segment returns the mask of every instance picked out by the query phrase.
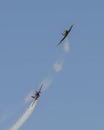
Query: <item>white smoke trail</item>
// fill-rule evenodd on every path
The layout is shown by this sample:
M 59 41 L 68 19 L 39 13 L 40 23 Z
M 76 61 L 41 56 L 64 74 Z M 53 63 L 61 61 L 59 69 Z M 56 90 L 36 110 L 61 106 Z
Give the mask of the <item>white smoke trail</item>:
M 47 78 L 45 79 L 40 83 L 44 85 L 43 86 L 41 92 L 45 91 L 48 87 L 52 84 L 53 80 L 52 78 Z
M 70 48 L 70 45 L 68 40 L 66 39 L 65 43 L 64 44 L 64 50 L 66 53 L 69 52 Z
M 65 60 L 65 57 L 64 57 L 65 55 L 63 55 L 63 58 L 61 57 L 61 60 L 57 61 L 54 65 L 53 67 L 55 72 L 60 72 L 62 69 L 63 68 L 63 65 Z M 65 40 L 65 42 L 63 43 L 63 49 L 65 53 L 63 54 L 68 53 L 70 51 L 70 45 L 68 39 Z M 64 59 L 62 60 L 62 59 Z
M 22 118 L 21 116 L 20 119 L 8 130 L 19 130 L 19 129 L 26 121 L 32 113 L 33 111 L 36 106 L 37 103 L 37 99 L 36 101 L 32 106 L 32 102 L 30 105 L 23 115 L 22 114 Z
M 17 121 L 9 130 L 20 130 L 18 129 L 22 127 L 22 126 L 30 116 L 35 108 L 37 103 L 37 100 L 32 106 L 32 102 L 28 108 L 23 114 Z M 55 72 L 60 72 L 62 69 L 64 63 L 62 59 L 61 61 L 57 61 L 54 65 L 53 67 Z M 51 84 L 52 83 L 52 79 L 50 80 L 44 80 L 40 83 L 42 84 L 43 82 L 44 85 L 42 89 L 42 91 L 43 91 L 48 88 Z M 65 52 L 69 52 L 70 48 L 69 42 L 67 40 L 64 44 L 64 50 Z M 31 91 L 27 96 L 25 99 L 25 103 L 28 103 L 26 102 L 30 101 L 30 96 L 32 95 L 33 91 Z
M 60 72 L 62 69 L 63 65 L 63 61 L 59 62 L 56 62 L 54 65 L 54 71 L 56 72 Z
M 26 121 L 30 116 L 31 115 L 33 111 L 36 106 L 37 102 L 37 99 L 36 101 L 32 106 L 32 102 L 26 111 L 24 113 L 17 121 L 9 130 L 19 130 L 19 129 Z M 44 80 L 40 83 L 44 85 L 43 86 L 42 91 L 43 91 L 49 87 L 51 85 L 52 81 L 51 79 L 46 79 Z M 31 98 L 30 98 L 33 92 L 34 91 L 30 91 L 30 93 L 26 96 L 25 101 L 26 104 L 29 100 L 30 101 Z
M 24 102 L 27 103 L 32 100 L 31 95 L 33 95 L 33 90 L 31 90 L 26 97 L 25 96 Z

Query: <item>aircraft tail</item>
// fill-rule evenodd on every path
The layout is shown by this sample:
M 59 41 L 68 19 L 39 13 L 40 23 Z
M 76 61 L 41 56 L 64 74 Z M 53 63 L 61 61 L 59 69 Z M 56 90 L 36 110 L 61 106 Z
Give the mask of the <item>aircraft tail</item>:
M 31 96 L 31 98 L 34 98 L 34 96 Z

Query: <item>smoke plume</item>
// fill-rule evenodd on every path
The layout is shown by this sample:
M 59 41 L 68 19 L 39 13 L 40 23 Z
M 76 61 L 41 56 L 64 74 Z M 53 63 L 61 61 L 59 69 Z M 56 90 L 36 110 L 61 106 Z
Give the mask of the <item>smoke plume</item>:
M 30 101 L 31 101 L 32 97 L 31 99 L 31 95 L 33 95 L 33 90 L 31 90 L 26 97 L 25 96 L 24 102 L 27 103 Z
M 64 44 L 64 50 L 65 52 L 69 52 L 70 48 L 70 45 L 68 41 L 66 39 L 66 42 Z
M 60 62 L 56 62 L 54 65 L 54 71 L 56 72 L 60 72 L 61 71 L 63 66 L 63 62 L 62 61 Z
M 37 99 L 36 101 L 32 106 L 32 102 L 28 108 L 24 113 L 18 120 L 9 130 L 19 130 L 20 126 L 21 128 L 22 126 L 26 121 L 32 113 L 36 106 L 37 102 Z

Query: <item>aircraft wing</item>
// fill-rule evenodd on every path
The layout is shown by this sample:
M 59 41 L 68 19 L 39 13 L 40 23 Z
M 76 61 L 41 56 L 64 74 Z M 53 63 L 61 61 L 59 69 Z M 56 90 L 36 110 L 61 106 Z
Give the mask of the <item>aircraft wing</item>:
M 42 89 L 43 85 L 43 84 L 41 84 L 39 91 L 40 94 Z
M 62 43 L 62 41 L 67 37 L 65 36 L 64 36 L 57 45 L 57 46 Z
M 35 96 L 30 96 L 33 98 L 35 98 Z
M 69 34 L 71 30 L 74 25 L 75 24 L 72 24 L 68 31 L 68 32 L 67 36 Z

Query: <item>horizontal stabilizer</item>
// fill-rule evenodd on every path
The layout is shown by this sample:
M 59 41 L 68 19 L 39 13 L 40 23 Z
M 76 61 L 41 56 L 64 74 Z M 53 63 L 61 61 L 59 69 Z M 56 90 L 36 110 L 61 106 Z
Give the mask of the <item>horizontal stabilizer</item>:
M 34 98 L 36 97 L 32 96 L 30 97 Z

